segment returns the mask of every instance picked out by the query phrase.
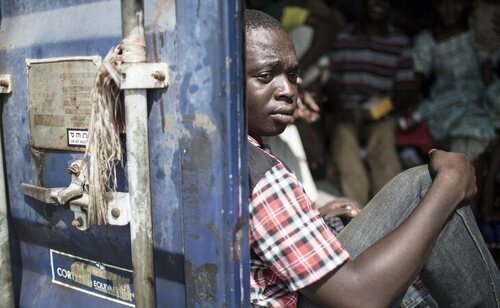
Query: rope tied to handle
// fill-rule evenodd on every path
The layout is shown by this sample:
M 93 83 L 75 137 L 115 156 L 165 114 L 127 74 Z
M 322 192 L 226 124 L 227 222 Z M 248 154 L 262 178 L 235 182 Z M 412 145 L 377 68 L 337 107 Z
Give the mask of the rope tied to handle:
M 130 63 L 145 62 L 146 56 L 144 40 L 129 38 L 123 40 L 118 46 L 112 47 L 97 70 L 94 86 L 91 92 L 91 116 L 89 128 L 89 136 L 82 165 L 88 168 L 89 195 L 88 220 L 89 225 L 108 223 L 108 209 L 109 193 L 117 190 L 116 164 L 123 163 L 123 149 L 120 134 L 125 132 L 125 109 L 123 97 L 120 88 L 122 77 L 122 63 Z

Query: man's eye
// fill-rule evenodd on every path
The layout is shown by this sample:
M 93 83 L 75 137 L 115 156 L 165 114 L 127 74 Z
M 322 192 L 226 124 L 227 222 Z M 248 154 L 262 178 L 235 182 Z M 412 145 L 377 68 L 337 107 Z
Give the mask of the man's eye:
M 258 80 L 262 82 L 269 82 L 271 81 L 273 76 L 272 75 L 271 73 L 262 73 L 258 75 L 257 76 Z
M 299 75 L 298 73 L 289 73 L 288 76 L 289 81 L 294 84 L 296 84 L 298 79 Z

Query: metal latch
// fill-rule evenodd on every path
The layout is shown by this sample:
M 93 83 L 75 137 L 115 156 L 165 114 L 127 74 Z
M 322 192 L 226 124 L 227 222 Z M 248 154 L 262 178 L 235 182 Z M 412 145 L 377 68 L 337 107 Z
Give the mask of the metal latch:
M 83 172 L 80 172 L 81 160 L 77 160 L 71 164 L 68 170 L 72 175 L 71 184 L 67 187 L 49 188 L 23 183 L 21 183 L 21 189 L 22 193 L 47 204 L 63 205 L 68 204 L 75 215 L 71 224 L 75 227 L 81 230 L 85 230 L 89 228 L 87 212 L 89 201 L 89 196 L 87 188 L 86 178 Z M 125 225 L 129 223 L 129 210 L 130 206 L 128 193 L 120 192 L 108 192 L 108 222 L 112 225 Z
M 8 94 L 12 92 L 12 76 L 9 74 L 0 74 L 0 94 Z
M 123 63 L 121 67 L 121 72 L 122 74 L 120 84 L 120 89 L 124 90 L 137 89 L 144 89 L 165 88 L 169 86 L 169 69 L 167 63 Z

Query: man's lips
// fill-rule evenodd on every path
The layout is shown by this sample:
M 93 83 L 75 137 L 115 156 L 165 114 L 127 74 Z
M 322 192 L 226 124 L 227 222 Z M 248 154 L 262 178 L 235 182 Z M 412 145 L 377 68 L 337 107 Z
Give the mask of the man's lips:
M 289 106 L 285 107 L 278 108 L 272 112 L 270 116 L 276 121 L 285 124 L 289 124 L 293 122 L 294 120 L 293 113 L 294 115 L 295 108 L 293 107 L 287 107 Z
M 276 115 L 274 114 L 281 115 L 288 115 L 292 116 L 294 114 L 295 108 L 296 107 L 289 105 L 291 106 L 287 106 L 276 108 L 272 113 L 271 111 L 271 115 Z

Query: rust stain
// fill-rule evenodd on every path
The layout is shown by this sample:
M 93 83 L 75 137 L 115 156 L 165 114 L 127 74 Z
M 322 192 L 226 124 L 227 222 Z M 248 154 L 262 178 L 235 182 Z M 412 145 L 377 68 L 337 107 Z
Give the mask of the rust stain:
M 155 62 L 158 62 L 159 60 L 157 41 L 158 28 L 161 17 L 164 12 L 168 11 L 168 10 L 173 3 L 173 1 L 171 0 L 167 0 L 165 1 L 159 1 L 157 7 L 155 11 L 155 15 L 153 18 L 151 29 L 153 48 L 153 58 Z M 164 34 L 160 33 L 160 37 L 163 44 L 163 35 Z
M 231 248 L 233 253 L 230 255 L 234 256 L 235 260 L 240 260 L 241 258 L 241 245 L 240 245 L 242 234 L 243 221 L 241 217 L 239 217 L 237 221 L 236 228 L 235 237 L 234 242 Z
M 165 131 L 169 132 L 170 133 L 174 133 L 175 131 L 176 124 L 176 120 L 174 116 L 170 115 L 167 115 L 163 117 L 164 124 L 163 128 L 164 126 Z
M 217 280 L 216 280 L 218 269 L 218 265 L 208 263 L 197 266 L 187 260 L 186 261 L 186 279 L 188 306 L 191 307 L 201 305 L 203 307 L 213 307 L 216 303 L 216 296 Z
M 113 296 L 126 301 L 132 301 L 132 291 L 130 288 L 130 279 L 91 265 L 79 262 L 76 262 L 71 265 L 71 272 L 69 273 L 74 281 L 84 286 L 91 287 L 94 285 L 99 291 Z M 109 285 L 100 283 L 96 286 L 92 276 L 113 282 Z
M 216 227 L 212 222 L 210 222 L 205 225 L 205 226 L 207 229 L 208 230 L 215 236 L 213 237 L 220 238 L 220 234 L 218 229 Z
M 31 150 L 32 155 L 35 162 L 36 173 L 37 177 L 36 181 L 36 185 L 43 186 L 44 186 L 42 182 L 43 176 L 43 157 L 45 153 L 45 151 L 41 149 L 32 147 Z
M 169 9 L 173 2 L 172 0 L 167 0 L 165 1 L 159 1 L 157 7 L 155 11 L 155 15 L 153 19 L 151 30 L 152 40 L 152 44 L 153 56 L 154 62 L 159 62 L 159 58 L 157 41 L 158 27 L 162 14 Z M 163 96 L 161 94 L 160 99 L 160 113 L 163 115 L 165 111 L 164 108 Z M 164 40 L 164 36 L 163 32 L 160 32 L 161 47 L 163 46 Z M 163 129 L 165 129 L 165 121 L 164 117 L 161 117 L 162 125 Z
M 193 115 L 185 115 L 183 116 L 183 120 L 192 122 L 195 127 L 203 129 L 211 136 L 212 136 L 217 133 L 217 128 L 215 124 L 211 118 L 208 115 L 204 114 L 195 114 Z
M 200 171 L 203 170 L 209 170 L 213 164 L 216 148 L 212 145 L 216 144 L 219 137 L 216 125 L 208 115 L 202 114 L 196 114 L 192 115 L 182 115 L 182 121 L 186 123 L 190 123 L 191 127 L 190 129 L 181 127 L 181 134 L 190 141 L 187 144 L 187 149 L 193 153 L 196 153 L 196 159 L 190 159 L 188 165 L 185 165 L 186 170 Z

